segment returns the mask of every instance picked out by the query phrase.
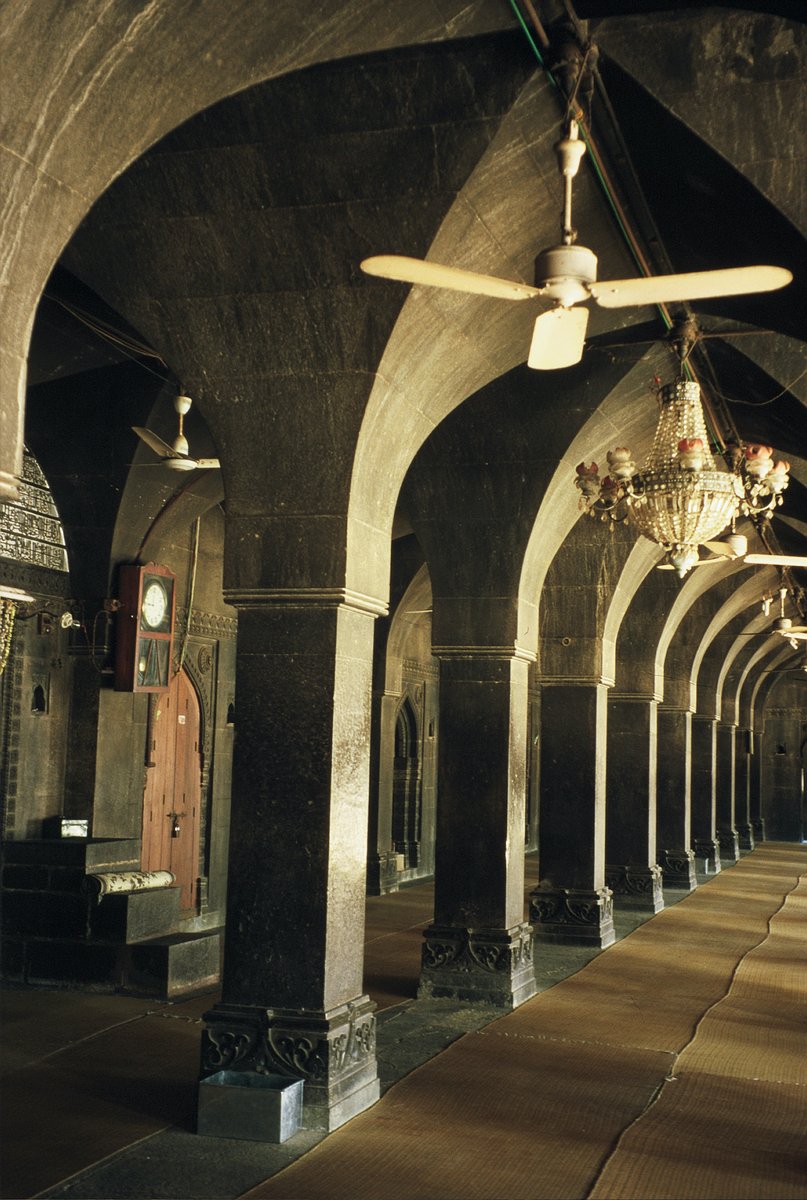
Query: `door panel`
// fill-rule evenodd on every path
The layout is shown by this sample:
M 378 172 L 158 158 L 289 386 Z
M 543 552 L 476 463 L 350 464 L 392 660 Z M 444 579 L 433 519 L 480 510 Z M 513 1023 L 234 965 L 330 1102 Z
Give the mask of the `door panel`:
M 173 678 L 168 692 L 154 697 L 143 814 L 142 870 L 171 870 L 181 891 L 180 906 L 183 910 L 193 908 L 198 865 L 201 791 L 200 716 L 196 693 L 186 674 L 181 672 Z

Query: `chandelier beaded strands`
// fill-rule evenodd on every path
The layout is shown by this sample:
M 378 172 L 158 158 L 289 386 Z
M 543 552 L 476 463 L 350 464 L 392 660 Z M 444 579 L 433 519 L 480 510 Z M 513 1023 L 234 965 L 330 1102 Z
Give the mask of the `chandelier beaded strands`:
M 1 676 L 7 664 L 10 652 L 18 604 L 32 602 L 34 597 L 28 594 L 21 589 L 0 585 L 0 674 Z
M 665 547 L 676 570 L 682 575 L 698 560 L 698 546 L 714 538 L 736 517 L 738 500 L 734 475 L 718 470 L 711 452 L 697 383 L 682 379 L 660 390 L 661 411 L 651 451 L 642 472 L 627 479 L 625 485 L 629 520 L 643 536 Z
M 681 578 L 694 566 L 707 560 L 700 559 L 698 547 L 705 546 L 721 555 L 727 548 L 713 540 L 740 516 L 766 519 L 782 501 L 781 494 L 788 484 L 789 463 L 772 460 L 772 447 L 757 445 L 734 447 L 726 453 L 726 468 L 718 466 L 711 451 L 698 383 L 684 377 L 687 341 L 680 340 L 681 370 L 678 381 L 659 388 L 660 414 L 652 446 L 644 467 L 638 471 L 628 447 L 617 447 L 607 453 L 609 474 L 600 479 L 598 464 L 579 464 L 575 483 L 581 494 L 580 506 L 589 515 L 608 521 L 628 521 L 645 537 L 663 547 L 667 554 L 667 563 Z M 734 535 L 728 546 L 729 557 L 746 553 L 745 539 Z

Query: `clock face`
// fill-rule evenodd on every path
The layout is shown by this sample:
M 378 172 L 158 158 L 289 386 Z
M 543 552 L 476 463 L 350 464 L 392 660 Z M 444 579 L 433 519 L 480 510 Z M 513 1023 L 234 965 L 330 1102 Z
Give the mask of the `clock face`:
M 152 578 L 147 584 L 144 590 L 141 608 L 141 613 L 144 626 L 153 630 L 158 629 L 165 624 L 168 608 L 168 595 L 164 586 L 160 581 Z

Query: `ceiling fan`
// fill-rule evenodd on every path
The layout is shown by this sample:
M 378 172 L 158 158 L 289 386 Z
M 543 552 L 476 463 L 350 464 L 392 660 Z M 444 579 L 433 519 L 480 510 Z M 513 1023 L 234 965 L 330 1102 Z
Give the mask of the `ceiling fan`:
M 141 427 L 131 427 L 140 439 L 163 460 L 163 465 L 172 470 L 187 471 L 198 469 L 220 469 L 219 458 L 203 458 L 195 459 L 190 457 L 188 443 L 183 431 L 184 418 L 192 406 L 192 398 L 179 393 L 174 399 L 174 408 L 178 415 L 178 434 L 170 445 L 148 429 Z
M 783 267 L 763 265 L 597 282 L 597 256 L 587 247 L 574 244 L 576 235 L 572 225 L 572 182 L 586 148 L 580 139 L 578 123 L 572 119 L 566 136 L 556 146 L 564 187 L 562 244 L 541 250 L 535 261 L 536 286 L 528 285 L 415 258 L 395 255 L 371 256 L 359 264 L 365 273 L 395 280 L 511 300 L 542 298 L 554 304 L 535 321 L 527 365 L 535 369 L 554 369 L 574 365 L 582 358 L 589 315 L 588 309 L 576 306 L 592 298 L 601 307 L 612 308 L 645 305 L 776 290 L 792 281 L 792 273 Z
M 701 544 L 711 552 L 711 556 L 688 562 L 686 569 L 726 561 L 734 561 L 741 559 L 745 564 L 787 567 L 807 568 L 807 556 L 792 556 L 794 555 L 748 553 L 748 539 L 742 534 L 732 533 L 723 541 L 706 541 Z M 661 570 L 680 570 L 680 564 L 675 564 L 668 558 L 657 567 Z M 782 619 L 786 619 L 782 613 Z

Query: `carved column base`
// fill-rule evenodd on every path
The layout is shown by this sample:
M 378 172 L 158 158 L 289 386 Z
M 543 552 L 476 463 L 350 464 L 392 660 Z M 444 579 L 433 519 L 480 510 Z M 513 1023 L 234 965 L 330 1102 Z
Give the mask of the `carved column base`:
M 704 859 L 704 869 L 706 874 L 717 874 L 721 869 L 721 863 L 719 843 L 716 839 L 695 839 L 693 843 L 693 849 L 696 859 L 700 858 Z
M 206 1078 L 218 1072 L 246 1072 L 259 1076 L 274 1075 L 303 1080 L 303 1128 L 332 1131 L 374 1103 L 380 1097 L 375 1048 L 375 1005 L 366 995 L 327 1012 L 300 1011 L 219 1004 L 203 1016 L 206 1024 L 202 1037 L 200 1078 Z M 243 1087 L 245 1106 L 250 1111 L 250 1087 Z
M 737 831 L 739 846 L 740 850 L 750 851 L 755 848 L 754 830 L 752 824 L 750 822 L 738 824 Z
M 740 858 L 739 840 L 737 830 L 733 828 L 722 828 L 718 830 L 718 837 L 720 849 L 721 859 L 724 863 L 736 863 Z
M 390 894 L 399 891 L 399 874 L 398 865 L 399 855 L 395 850 L 390 852 L 373 854 L 368 858 L 367 875 L 367 895 L 377 895 Z
M 661 867 L 657 865 L 641 866 L 628 864 L 624 866 L 606 866 L 605 873 L 606 885 L 613 893 L 617 906 L 656 913 L 664 908 Z
M 419 998 L 448 998 L 484 1002 L 509 1010 L 516 1008 L 536 993 L 532 948 L 532 930 L 528 924 L 524 923 L 509 929 L 470 929 L 459 927 L 430 927 L 424 933 Z
M 604 948 L 615 942 L 612 893 L 608 886 L 598 890 L 581 890 L 538 887 L 530 896 L 530 915 L 536 940 L 558 944 L 584 945 Z
M 690 849 L 671 849 L 661 851 L 660 856 L 664 885 L 671 888 L 685 889 L 691 891 L 698 888 L 694 852 Z
M 753 818 L 751 824 L 756 842 L 762 842 L 766 840 L 765 819 L 761 817 L 757 818 Z

